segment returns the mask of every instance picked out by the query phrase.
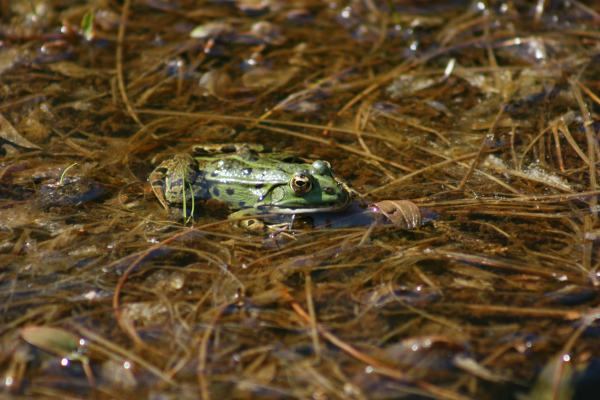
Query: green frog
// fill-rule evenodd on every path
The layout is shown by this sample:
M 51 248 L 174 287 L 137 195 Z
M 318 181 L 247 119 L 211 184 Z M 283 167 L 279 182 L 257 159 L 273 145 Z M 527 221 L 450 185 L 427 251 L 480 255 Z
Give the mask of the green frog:
M 332 167 L 328 161 L 318 160 L 311 163 L 293 162 L 293 156 L 288 153 L 258 153 L 264 149 L 260 146 L 240 145 L 194 146 L 194 156 L 186 153 L 177 154 L 161 163 L 151 174 L 149 178 L 153 191 L 165 209 L 198 199 L 214 199 L 225 202 L 233 209 L 240 210 L 244 214 L 235 213 L 229 218 L 234 218 L 243 215 L 254 215 L 264 213 L 291 214 L 312 213 L 343 210 L 351 203 L 351 191 L 348 186 L 334 175 Z

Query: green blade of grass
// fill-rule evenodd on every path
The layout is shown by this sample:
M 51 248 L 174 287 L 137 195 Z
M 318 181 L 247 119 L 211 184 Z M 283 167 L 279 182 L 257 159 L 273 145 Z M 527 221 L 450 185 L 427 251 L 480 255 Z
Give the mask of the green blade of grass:
M 59 186 L 63 184 L 63 182 L 66 172 L 71 168 L 76 165 L 77 165 L 77 163 L 73 163 L 64 170 L 62 174 L 58 184 Z
M 91 41 L 94 36 L 94 31 L 93 27 L 94 23 L 94 10 L 89 10 L 83 17 L 81 23 L 81 32 L 83 36 L 87 41 Z

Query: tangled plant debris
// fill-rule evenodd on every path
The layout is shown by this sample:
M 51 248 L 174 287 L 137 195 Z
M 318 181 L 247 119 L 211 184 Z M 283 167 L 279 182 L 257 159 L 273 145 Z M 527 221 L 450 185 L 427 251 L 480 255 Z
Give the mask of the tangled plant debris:
M 389 398 L 575 400 L 596 398 L 599 376 L 599 234 L 598 208 L 600 7 L 593 2 L 551 1 L 410 2 L 394 0 L 277 1 L 28 1 L 0 1 L 0 371 L 4 398 L 183 399 Z M 297 216 L 283 229 L 251 232 L 230 222 L 227 203 L 199 198 L 191 207 L 165 210 L 154 195 L 147 177 L 165 160 L 197 145 L 249 143 L 295 154 L 306 163 L 326 159 L 356 193 L 354 205 L 342 212 Z M 381 219 L 371 217 L 369 203 L 382 212 Z

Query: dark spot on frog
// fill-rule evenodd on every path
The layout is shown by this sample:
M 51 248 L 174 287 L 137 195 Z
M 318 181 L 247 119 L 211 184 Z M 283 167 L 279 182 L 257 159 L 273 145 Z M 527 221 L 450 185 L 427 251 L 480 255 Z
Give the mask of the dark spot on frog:
M 233 195 L 235 191 L 234 190 L 233 188 L 226 188 L 226 192 L 228 196 L 229 194 L 229 196 Z
M 243 175 L 248 175 L 252 173 L 252 168 L 243 168 L 245 169 L 241 169 L 243 170 L 241 171 Z
M 213 190 L 213 194 L 217 197 L 221 196 L 220 195 L 220 192 L 217 187 L 214 187 Z
M 214 170 L 211 174 L 212 177 L 218 176 L 219 175 L 219 171 L 218 170 Z
M 238 203 L 239 207 L 244 207 L 246 204 L 246 202 L 242 201 Z
M 259 189 L 265 186 L 265 184 L 263 183 L 257 183 L 259 184 L 255 184 L 254 187 L 257 189 Z
M 156 169 L 155 168 L 154 173 L 165 174 L 168 170 L 168 169 L 164 167 L 160 167 Z
M 153 186 L 163 186 L 163 182 L 161 181 L 155 181 L 150 184 Z

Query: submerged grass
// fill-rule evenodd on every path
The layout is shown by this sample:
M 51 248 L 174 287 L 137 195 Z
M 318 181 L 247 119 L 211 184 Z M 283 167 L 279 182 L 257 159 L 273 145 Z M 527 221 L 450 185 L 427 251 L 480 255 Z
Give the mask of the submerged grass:
M 179 399 L 392 398 L 479 399 L 593 399 L 597 392 L 599 355 L 598 291 L 600 271 L 597 164 L 600 155 L 598 7 L 577 2 L 404 2 L 396 1 L 274 2 L 125 2 L 102 3 L 0 2 L 0 141 L 0 370 L 5 398 Z M 328 214 L 294 220 L 294 229 L 250 232 L 230 224 L 228 206 L 213 200 L 192 200 L 191 210 L 166 212 L 154 196 L 147 177 L 163 160 L 196 144 L 253 143 L 296 153 L 305 160 L 326 159 L 358 193 L 356 207 L 337 218 Z M 367 216 L 364 203 L 408 199 L 419 206 L 426 225 L 406 232 Z M 183 196 L 193 190 L 192 182 L 183 182 Z

